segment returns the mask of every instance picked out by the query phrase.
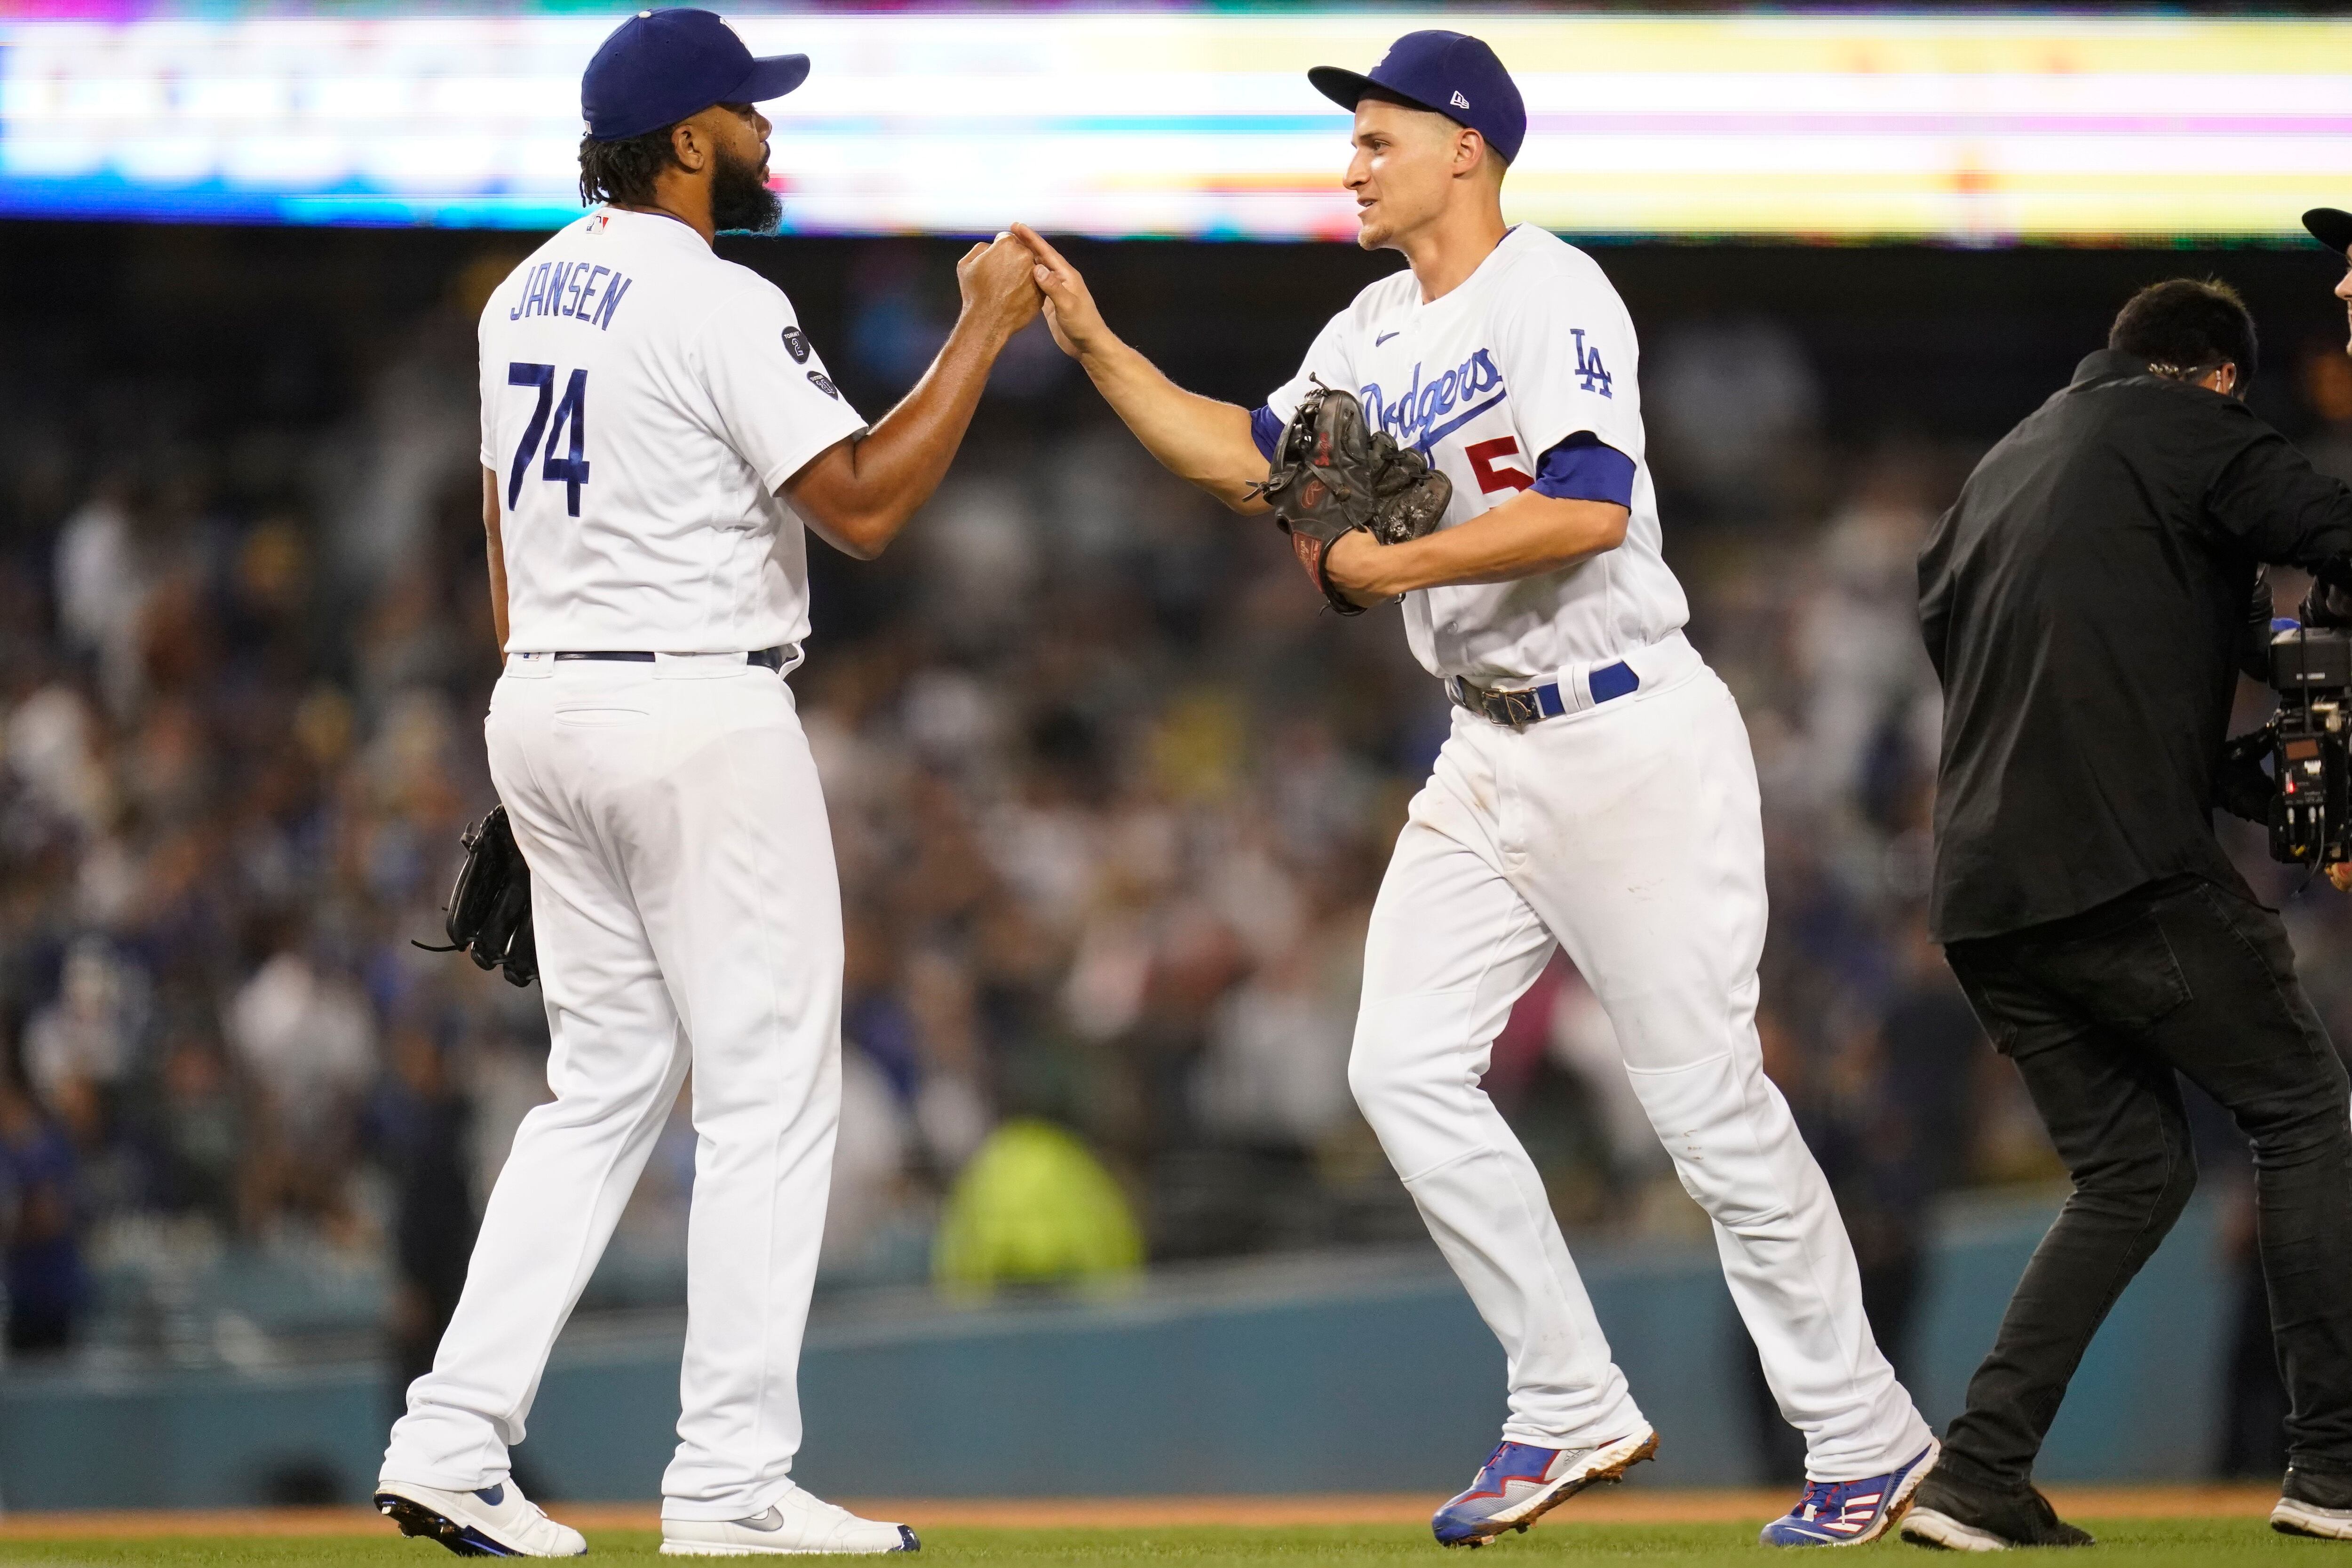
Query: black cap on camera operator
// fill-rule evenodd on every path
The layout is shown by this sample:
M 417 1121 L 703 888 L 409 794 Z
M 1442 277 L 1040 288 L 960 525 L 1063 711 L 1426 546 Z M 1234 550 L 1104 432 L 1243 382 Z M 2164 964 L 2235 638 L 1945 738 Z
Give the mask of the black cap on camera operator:
M 1921 553 L 1922 629 L 1946 692 L 1930 924 L 1990 1037 L 2016 1064 L 2074 1181 L 2075 1192 L 2033 1258 L 1905 1532 L 1964 1546 L 1972 1533 L 2016 1545 L 2082 1542 L 2030 1487 L 2033 1462 L 2079 1358 L 2111 1303 L 2182 1212 L 2196 1178 L 2176 1068 L 2231 1111 L 2256 1149 L 2263 1266 L 2293 1410 L 2279 1528 L 2352 1537 L 2352 1132 L 2346 1075 L 2298 982 L 2281 920 L 2256 901 L 2215 839 L 2210 822 L 2234 687 L 2251 650 L 2266 654 L 2269 609 L 2261 563 L 2338 571 L 2352 548 L 2352 489 L 2322 475 L 2240 400 L 2257 360 L 2253 321 L 2227 286 L 2179 279 L 2145 289 L 2122 308 L 2105 349 L 1984 458 Z

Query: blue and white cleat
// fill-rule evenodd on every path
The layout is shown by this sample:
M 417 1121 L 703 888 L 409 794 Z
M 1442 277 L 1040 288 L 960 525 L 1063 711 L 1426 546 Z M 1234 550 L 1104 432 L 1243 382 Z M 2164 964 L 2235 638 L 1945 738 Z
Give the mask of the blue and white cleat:
M 1592 1485 L 1619 1482 L 1633 1465 L 1654 1457 L 1659 1441 L 1654 1429 L 1645 1426 L 1626 1437 L 1591 1447 L 1554 1449 L 1506 1441 L 1497 1447 L 1468 1488 L 1437 1510 L 1433 1519 L 1433 1531 L 1440 1545 L 1478 1547 L 1507 1531 L 1524 1531 L 1557 1505 Z
M 404 1535 L 434 1540 L 458 1556 L 565 1557 L 585 1554 L 588 1545 L 579 1532 L 551 1520 L 528 1500 L 510 1479 L 474 1491 L 449 1491 L 409 1482 L 381 1480 L 373 1496 L 374 1507 L 395 1522 Z
M 1809 1483 L 1790 1513 L 1764 1526 L 1759 1538 L 1764 1545 L 1795 1547 L 1854 1545 L 1878 1539 L 1903 1519 L 1920 1483 L 1932 1469 L 1941 1450 L 1932 1437 L 1927 1447 L 1903 1466 L 1889 1473 L 1854 1480 Z

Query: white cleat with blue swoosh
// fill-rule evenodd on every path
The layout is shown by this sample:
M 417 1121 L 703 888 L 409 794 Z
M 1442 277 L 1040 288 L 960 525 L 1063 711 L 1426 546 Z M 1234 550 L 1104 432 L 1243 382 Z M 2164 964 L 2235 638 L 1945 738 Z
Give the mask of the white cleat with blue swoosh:
M 903 1524 L 866 1520 L 795 1487 L 759 1516 L 735 1521 L 695 1521 L 664 1518 L 661 1552 L 666 1555 L 864 1554 L 919 1551 L 919 1542 L 913 1530 Z
M 446 1490 L 405 1481 L 380 1480 L 373 1500 L 378 1510 L 393 1520 L 405 1535 L 433 1540 L 460 1556 L 569 1557 L 585 1554 L 588 1546 L 581 1533 L 551 1520 L 528 1500 L 510 1479 L 477 1490 Z

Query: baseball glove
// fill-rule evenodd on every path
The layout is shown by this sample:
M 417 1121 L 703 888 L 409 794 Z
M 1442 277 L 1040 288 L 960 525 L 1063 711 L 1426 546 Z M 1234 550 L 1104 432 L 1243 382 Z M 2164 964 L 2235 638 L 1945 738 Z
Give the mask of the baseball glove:
M 537 970 L 528 867 L 516 843 L 504 808 L 499 805 L 466 831 L 461 841 L 467 854 L 446 908 L 446 947 L 413 943 L 429 952 L 464 952 L 478 968 L 501 970 L 509 984 L 525 987 L 536 978 Z
M 1451 500 L 1451 482 L 1416 448 L 1402 447 L 1386 432 L 1370 430 L 1358 399 L 1349 392 L 1327 387 L 1317 379 L 1277 441 L 1268 477 L 1251 492 L 1269 502 L 1308 574 L 1338 614 L 1353 616 L 1363 612 L 1330 582 L 1326 566 L 1327 553 L 1339 538 L 1362 528 L 1384 544 L 1401 543 L 1434 531 Z

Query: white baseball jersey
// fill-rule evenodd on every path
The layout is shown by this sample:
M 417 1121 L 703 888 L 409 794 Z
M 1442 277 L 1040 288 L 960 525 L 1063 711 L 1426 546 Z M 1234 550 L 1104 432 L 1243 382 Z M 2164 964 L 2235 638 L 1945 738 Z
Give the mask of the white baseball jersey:
M 496 290 L 481 319 L 483 460 L 500 488 L 511 651 L 484 722 L 488 767 L 529 870 L 555 1099 L 526 1116 L 488 1200 L 459 1304 L 385 1451 L 383 1481 L 466 1493 L 505 1485 L 552 1345 L 692 1067 L 699 1141 L 686 1261 L 693 1311 L 682 1359 L 677 1448 L 662 1483 L 668 1521 L 751 1519 L 788 1494 L 802 1427 L 794 1376 L 818 1259 L 839 1108 L 843 943 L 837 877 L 820 782 L 788 682 L 743 654 L 800 640 L 808 630 L 803 530 L 775 492 L 816 454 L 860 429 L 775 287 L 716 256 L 693 229 L 664 216 L 600 209 L 562 229 Z M 556 659 L 563 652 L 645 652 L 645 659 Z
M 1732 696 L 1681 635 L 1686 600 L 1664 562 L 1638 404 L 1636 338 L 1623 304 L 1592 259 L 1538 227 L 1518 226 L 1453 292 L 1426 304 L 1410 270 L 1374 283 L 1321 332 L 1298 376 L 1269 399 L 1268 416 L 1286 422 L 1310 382 L 1355 391 L 1373 424 L 1425 452 L 1454 484 L 1448 527 L 1538 486 L 1544 454 L 1581 435 L 1622 455 L 1563 462 L 1561 489 L 1620 494 L 1631 459 L 1630 519 L 1622 544 L 1561 571 L 1505 584 L 1415 591 L 1404 607 L 1412 650 L 1430 671 L 1506 687 L 1584 682 L 1559 714 L 1516 730 L 1457 707 L 1428 783 L 1413 801 L 1370 917 L 1349 1076 L 1360 1110 L 1505 1352 L 1511 1383 L 1504 1439 L 1558 1450 L 1615 1442 L 1648 1429 L 1577 1274 L 1535 1164 L 1479 1082 L 1515 1002 L 1562 947 L 1606 1008 L 1632 1085 L 1687 1189 L 1714 1220 L 1727 1280 L 1782 1413 L 1805 1434 L 1811 1479 L 1882 1476 L 1916 1458 L 1931 1435 L 1869 1333 L 1856 1260 L 1827 1184 L 1761 1062 L 1756 971 L 1766 926 L 1762 828 L 1748 738 Z M 1637 684 L 1591 704 L 1590 671 L 1623 659 L 1636 664 Z
M 800 642 L 808 632 L 805 538 L 778 488 L 824 448 L 864 429 L 801 330 L 787 297 L 754 271 L 719 258 L 691 227 L 666 216 L 598 207 L 557 233 L 499 285 L 479 322 L 482 464 L 499 476 L 511 651 L 740 652 Z
M 1688 619 L 1685 594 L 1662 558 L 1660 526 L 1640 418 L 1635 330 L 1615 289 L 1591 257 L 1534 225 L 1514 226 L 1465 283 L 1427 303 L 1410 268 L 1370 285 L 1314 341 L 1299 374 L 1267 400 L 1274 416 L 1286 424 L 1313 378 L 1357 393 L 1372 425 L 1423 450 L 1453 482 L 1454 498 L 1441 526 L 1455 526 L 1532 487 L 1540 456 L 1570 436 L 1588 431 L 1635 464 L 1629 522 L 1622 545 L 1558 572 L 1505 584 L 1432 588 L 1409 594 L 1403 609 L 1412 650 L 1431 673 L 1509 686 L 1549 681 L 1569 668 L 1606 662 L 1671 634 Z

